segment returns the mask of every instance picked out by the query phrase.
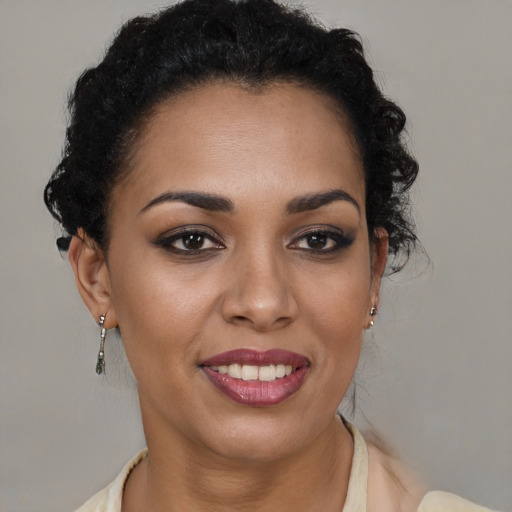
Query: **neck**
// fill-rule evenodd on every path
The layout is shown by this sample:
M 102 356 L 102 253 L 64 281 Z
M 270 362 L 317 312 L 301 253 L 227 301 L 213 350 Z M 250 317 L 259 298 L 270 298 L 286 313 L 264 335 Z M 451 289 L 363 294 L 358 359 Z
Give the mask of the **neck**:
M 162 439 L 146 434 L 149 456 L 135 468 L 127 482 L 123 499 L 123 512 L 146 510 L 157 510 L 162 512 L 189 511 L 203 511 L 230 512 L 239 511 L 254 512 L 282 510 L 301 512 L 316 510 L 340 512 L 345 501 L 348 486 L 353 450 L 353 439 L 338 417 L 334 417 L 328 426 L 306 446 L 286 456 L 273 461 L 231 460 L 214 453 L 185 439 L 162 443 Z

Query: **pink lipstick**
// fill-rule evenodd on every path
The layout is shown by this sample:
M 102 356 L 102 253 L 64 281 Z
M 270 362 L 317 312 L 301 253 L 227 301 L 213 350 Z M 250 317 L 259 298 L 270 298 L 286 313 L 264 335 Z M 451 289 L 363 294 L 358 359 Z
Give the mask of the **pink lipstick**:
M 293 394 L 301 387 L 309 371 L 310 363 L 307 358 L 299 354 L 279 349 L 274 349 L 263 352 L 246 349 L 237 349 L 219 354 L 201 363 L 200 367 L 213 385 L 231 399 L 241 404 L 261 407 L 275 405 L 280 403 Z

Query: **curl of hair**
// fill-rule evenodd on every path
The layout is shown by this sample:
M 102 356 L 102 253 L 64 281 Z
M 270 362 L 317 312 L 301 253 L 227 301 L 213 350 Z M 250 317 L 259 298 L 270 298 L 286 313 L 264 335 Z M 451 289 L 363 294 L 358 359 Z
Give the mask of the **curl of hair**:
M 372 238 L 376 227 L 383 227 L 388 231 L 390 254 L 407 258 L 417 242 L 410 213 L 409 190 L 418 172 L 417 161 L 408 153 L 403 137 L 406 118 L 401 109 L 382 94 L 365 59 L 362 45 L 358 35 L 346 29 L 327 30 L 309 17 L 304 11 L 291 9 L 269 0 L 186 0 L 154 15 L 134 18 L 122 27 L 99 66 L 84 71 L 78 80 L 69 101 L 70 119 L 63 156 L 46 187 L 44 195 L 46 205 L 68 235 L 75 235 L 80 227 L 104 249 L 108 246 L 108 221 L 110 193 L 123 172 L 140 127 L 157 105 L 168 97 L 190 88 L 220 81 L 228 81 L 256 89 L 275 82 L 290 82 L 312 88 L 331 97 L 349 121 L 363 162 L 366 184 L 366 211 L 369 233 Z

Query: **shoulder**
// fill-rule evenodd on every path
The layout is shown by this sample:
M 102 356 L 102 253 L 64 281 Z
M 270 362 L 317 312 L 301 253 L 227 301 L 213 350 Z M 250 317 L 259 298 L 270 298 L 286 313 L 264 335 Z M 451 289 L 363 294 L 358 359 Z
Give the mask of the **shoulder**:
M 108 499 L 113 483 L 104 489 L 93 496 L 85 503 L 78 509 L 74 512 L 110 512 L 113 507 L 107 508 L 109 499 Z M 117 512 L 115 509 L 111 512 Z
M 382 450 L 372 443 L 368 443 L 369 466 L 368 483 L 368 512 L 491 512 L 488 508 L 479 506 L 451 493 L 436 491 L 427 492 L 416 475 L 396 458 Z
M 417 475 L 392 455 L 383 450 L 372 443 L 367 443 L 369 464 L 368 481 L 367 508 L 368 512 L 416 512 L 421 502 L 426 490 Z
M 121 512 L 122 495 L 125 483 L 132 469 L 143 459 L 147 456 L 147 449 L 144 449 L 134 456 L 123 468 L 117 477 L 105 488 L 92 497 L 78 509 L 74 512 Z
M 482 507 L 450 493 L 439 491 L 431 491 L 425 495 L 418 509 L 418 512 L 491 512 L 488 508 Z

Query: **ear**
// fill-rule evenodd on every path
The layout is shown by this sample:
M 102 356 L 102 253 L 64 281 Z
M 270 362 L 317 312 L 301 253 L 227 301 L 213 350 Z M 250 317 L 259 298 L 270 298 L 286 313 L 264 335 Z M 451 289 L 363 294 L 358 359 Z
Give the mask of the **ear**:
M 374 233 L 374 237 L 372 245 L 372 256 L 371 261 L 372 273 L 370 293 L 370 302 L 368 312 L 373 306 L 378 311 L 379 307 L 381 282 L 386 266 L 388 256 L 389 238 L 386 229 L 380 227 L 375 229 Z
M 104 253 L 94 241 L 80 228 L 77 235 L 72 238 L 69 249 L 69 260 L 75 276 L 75 281 L 79 292 L 83 301 L 89 310 L 95 321 L 98 323 L 101 315 L 105 315 L 105 327 L 109 329 L 117 326 L 117 320 L 112 301 L 112 293 L 108 269 Z

